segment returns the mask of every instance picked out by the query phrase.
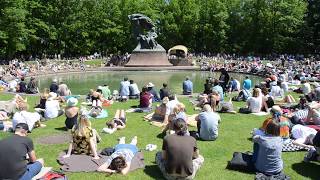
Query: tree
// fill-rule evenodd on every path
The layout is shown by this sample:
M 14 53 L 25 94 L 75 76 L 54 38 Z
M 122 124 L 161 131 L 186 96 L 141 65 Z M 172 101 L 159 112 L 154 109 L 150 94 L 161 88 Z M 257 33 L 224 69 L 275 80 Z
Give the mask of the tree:
M 13 57 L 17 53 L 25 50 L 26 46 L 28 30 L 26 29 L 25 22 L 26 15 L 27 11 L 25 9 L 25 0 L 2 0 L 0 3 L 0 15 L 1 13 L 0 22 L 0 43 L 1 55 L 9 59 Z

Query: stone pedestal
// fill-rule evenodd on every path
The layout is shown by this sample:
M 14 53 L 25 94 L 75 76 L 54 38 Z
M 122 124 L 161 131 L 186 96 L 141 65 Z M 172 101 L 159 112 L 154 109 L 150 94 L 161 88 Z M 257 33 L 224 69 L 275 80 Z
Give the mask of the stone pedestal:
M 133 51 L 130 58 L 129 62 L 124 66 L 129 67 L 168 67 L 173 65 L 168 61 L 168 57 L 167 56 L 166 51 L 160 51 L 147 50 L 143 51 Z

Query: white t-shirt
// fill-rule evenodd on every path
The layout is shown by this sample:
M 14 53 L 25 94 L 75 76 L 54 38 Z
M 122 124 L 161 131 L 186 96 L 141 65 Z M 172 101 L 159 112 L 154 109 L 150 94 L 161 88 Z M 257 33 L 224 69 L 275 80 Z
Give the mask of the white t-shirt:
M 45 106 L 45 118 L 56 118 L 58 116 L 58 112 L 60 109 L 59 103 L 58 100 L 47 100 Z
M 288 86 L 288 82 L 282 82 L 281 84 L 281 88 L 285 91 L 283 92 L 288 92 L 289 88 Z
M 169 101 L 166 105 L 166 115 L 170 115 L 174 113 L 173 112 L 174 107 L 180 102 L 177 100 L 173 100 Z
M 306 83 L 302 84 L 302 91 L 304 95 L 305 93 L 305 95 L 310 93 L 311 91 L 311 87 L 309 83 Z
M 271 90 L 270 95 L 271 96 L 275 98 L 282 97 L 284 96 L 284 91 L 279 87 L 281 86 L 272 86 Z
M 36 113 L 35 111 L 35 113 L 24 111 L 20 111 L 22 112 L 16 112 L 13 117 L 12 119 L 13 129 L 15 129 L 16 125 L 20 123 L 26 123 L 28 126 L 30 132 L 33 128 L 35 123 L 40 120 L 40 114 Z
M 311 134 L 315 134 L 314 135 L 318 132 L 315 129 L 305 126 L 299 124 L 294 126 L 293 125 L 291 132 L 294 139 L 297 139 L 295 140 L 301 143 L 304 143 L 305 142 L 307 137 Z
M 261 111 L 262 105 L 261 97 L 249 97 L 247 101 L 250 111 L 254 113 L 257 113 Z
M 132 84 L 130 84 L 130 88 L 132 91 L 132 95 L 136 95 L 140 93 L 140 92 L 136 83 Z

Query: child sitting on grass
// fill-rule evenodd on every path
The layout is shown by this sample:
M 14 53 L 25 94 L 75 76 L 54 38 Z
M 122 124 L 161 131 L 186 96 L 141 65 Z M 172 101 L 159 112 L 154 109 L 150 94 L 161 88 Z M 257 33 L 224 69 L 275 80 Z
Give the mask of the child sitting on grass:
M 117 130 L 124 129 L 126 126 L 126 117 L 125 112 L 126 111 L 122 110 L 117 109 L 114 117 L 112 121 L 106 123 L 107 127 L 108 128 L 103 128 L 103 132 L 110 134 L 114 133 Z

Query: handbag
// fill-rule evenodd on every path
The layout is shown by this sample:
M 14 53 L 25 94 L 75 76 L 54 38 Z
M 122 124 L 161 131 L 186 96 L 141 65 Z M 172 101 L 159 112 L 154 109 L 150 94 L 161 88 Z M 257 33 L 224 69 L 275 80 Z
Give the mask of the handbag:
M 234 152 L 231 161 L 228 162 L 227 168 L 232 170 L 236 170 L 246 172 L 254 172 L 255 170 L 254 165 L 252 161 L 253 156 L 251 155 L 253 154 L 238 152 Z

